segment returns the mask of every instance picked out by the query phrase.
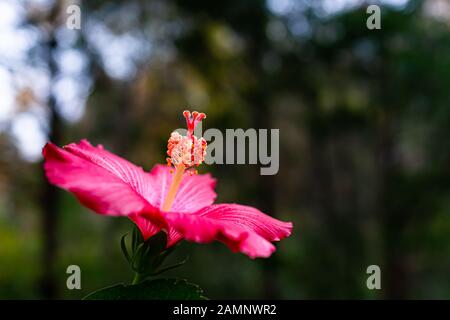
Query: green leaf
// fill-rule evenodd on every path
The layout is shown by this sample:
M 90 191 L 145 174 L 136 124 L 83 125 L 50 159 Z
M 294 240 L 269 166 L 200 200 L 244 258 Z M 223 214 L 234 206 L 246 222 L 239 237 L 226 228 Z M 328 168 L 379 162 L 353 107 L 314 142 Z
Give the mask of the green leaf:
M 145 271 L 143 270 L 144 266 L 142 265 L 142 261 L 144 257 L 144 253 L 143 253 L 146 249 L 146 244 L 144 243 L 140 243 L 142 244 L 139 244 L 134 252 L 131 263 L 131 266 L 134 271 L 139 273 L 143 273 Z
M 198 286 L 184 280 L 170 279 L 156 279 L 158 280 L 146 281 L 133 285 L 125 285 L 121 284 L 101 289 L 90 294 L 83 299 L 87 300 L 203 300 L 208 299 L 203 296 L 203 290 Z
M 137 245 L 136 249 L 133 252 L 133 254 L 129 261 L 133 270 L 138 273 L 144 278 L 154 272 L 161 265 L 164 260 L 166 255 L 161 254 L 165 251 L 167 244 L 167 235 L 165 232 L 161 231 L 147 240 Z
M 187 258 L 182 261 L 173 265 L 166 267 L 163 268 L 158 270 L 151 275 L 154 276 L 159 275 L 167 271 L 172 270 L 179 267 L 183 265 L 187 262 L 188 258 Z
M 125 234 L 124 234 L 121 239 L 121 248 L 124 255 L 127 261 L 130 262 L 131 258 L 128 252 L 127 245 L 126 247 L 126 242 L 125 240 L 128 234 L 129 233 Z
M 133 227 L 132 236 L 132 252 L 136 252 L 135 251 L 140 243 L 141 244 L 144 241 L 141 233 L 137 226 L 135 226 Z

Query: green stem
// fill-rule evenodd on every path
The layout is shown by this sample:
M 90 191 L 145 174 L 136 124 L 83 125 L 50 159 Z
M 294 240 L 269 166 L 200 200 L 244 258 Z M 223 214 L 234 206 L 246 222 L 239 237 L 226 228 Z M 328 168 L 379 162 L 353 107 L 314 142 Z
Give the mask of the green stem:
M 132 282 L 132 286 L 133 285 L 137 284 L 141 282 L 146 278 L 141 274 L 136 272 L 134 276 L 134 278 Z

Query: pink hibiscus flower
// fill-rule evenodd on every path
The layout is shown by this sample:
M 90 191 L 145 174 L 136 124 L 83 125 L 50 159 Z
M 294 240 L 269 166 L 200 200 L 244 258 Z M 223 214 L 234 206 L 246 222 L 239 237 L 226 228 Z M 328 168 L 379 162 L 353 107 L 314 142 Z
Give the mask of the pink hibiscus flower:
M 216 181 L 208 174 L 199 174 L 189 169 L 202 163 L 206 153 L 206 141 L 202 138 L 197 138 L 193 133 L 196 125 L 206 116 L 202 113 L 184 111 L 188 127 L 187 135 L 183 136 L 176 132 L 172 133 L 168 143 L 168 166 L 157 165 L 148 173 L 124 159 L 107 151 L 100 145 L 94 147 L 86 140 L 82 140 L 78 144 L 72 143 L 61 148 L 51 143 L 47 143 L 43 150 L 45 172 L 50 182 L 73 193 L 83 205 L 100 214 L 116 216 L 127 216 L 138 226 L 144 238 L 147 239 L 162 230 L 167 231 L 169 247 L 183 239 L 201 243 L 205 243 L 217 240 L 226 244 L 235 252 L 241 252 L 252 258 L 270 256 L 276 249 L 271 242 L 278 241 L 290 235 L 293 223 L 279 221 L 252 207 L 236 204 L 213 204 L 216 197 L 214 189 Z

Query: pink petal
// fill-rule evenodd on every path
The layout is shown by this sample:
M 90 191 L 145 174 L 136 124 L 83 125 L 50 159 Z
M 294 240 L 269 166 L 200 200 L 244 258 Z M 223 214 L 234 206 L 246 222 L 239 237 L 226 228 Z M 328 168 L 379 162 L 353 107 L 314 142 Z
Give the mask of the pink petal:
M 183 179 L 172 206 L 171 211 L 183 213 L 192 213 L 212 204 L 217 196 L 214 190 L 216 180 L 209 174 L 190 175 L 185 172 Z M 171 172 L 172 169 L 163 165 L 155 165 L 151 172 L 152 180 L 153 185 L 158 186 L 150 196 L 149 200 L 153 206 L 160 208 L 168 192 L 173 176 Z
M 159 209 L 152 207 L 147 207 L 145 210 L 137 214 L 133 214 L 128 217 L 138 226 L 145 241 L 152 236 L 157 233 L 162 229 L 169 230 L 167 234 L 168 236 L 168 240 L 167 247 L 169 247 L 180 241 L 184 237 L 173 228 L 168 226 L 164 218 L 160 213 Z
M 206 207 L 193 214 L 177 213 L 172 212 L 168 213 L 162 213 L 165 217 L 169 225 L 174 228 L 183 235 L 185 239 L 202 243 L 210 242 L 214 240 L 218 240 L 223 242 L 229 246 L 235 252 L 239 251 L 247 255 L 252 258 L 261 257 L 268 257 L 276 250 L 271 242 L 280 240 L 290 235 L 292 228 L 292 223 L 288 222 L 283 222 L 268 216 L 256 209 L 248 206 L 233 204 L 220 204 Z
M 82 204 L 100 214 L 115 215 L 128 215 L 139 212 L 149 205 L 149 198 L 153 190 L 151 176 L 140 168 L 121 158 L 105 150 L 100 146 L 94 147 L 84 139 L 78 144 L 70 144 L 61 149 L 50 142 L 42 149 L 45 160 L 44 168 L 50 182 L 75 194 Z

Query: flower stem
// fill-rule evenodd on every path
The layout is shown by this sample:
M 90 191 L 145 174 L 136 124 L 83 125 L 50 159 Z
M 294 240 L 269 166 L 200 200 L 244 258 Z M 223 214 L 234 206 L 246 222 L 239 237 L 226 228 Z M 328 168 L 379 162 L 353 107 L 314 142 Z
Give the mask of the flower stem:
M 172 180 L 169 190 L 164 200 L 163 206 L 162 207 L 162 211 L 169 211 L 171 208 L 178 190 L 182 180 L 185 169 L 184 165 L 178 165 L 177 167 L 176 165 L 175 173 Z
M 144 279 L 145 278 L 141 276 L 143 275 L 141 274 L 137 272 L 136 272 L 134 276 L 134 278 L 132 282 L 132 286 L 133 285 L 137 284 L 143 281 Z

